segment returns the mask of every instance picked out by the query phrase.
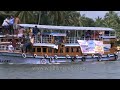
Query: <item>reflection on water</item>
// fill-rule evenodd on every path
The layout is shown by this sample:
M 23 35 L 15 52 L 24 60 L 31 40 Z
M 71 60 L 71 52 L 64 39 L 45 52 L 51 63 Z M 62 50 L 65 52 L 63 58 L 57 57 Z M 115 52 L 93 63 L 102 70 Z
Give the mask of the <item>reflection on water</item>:
M 119 79 L 120 77 L 120 62 L 119 60 L 117 61 L 110 61 L 94 62 L 84 62 L 75 64 L 73 63 L 69 64 L 49 65 L 15 65 L 13 64 L 9 65 L 1 64 L 0 67 L 0 78 L 11 79 L 110 79 L 114 78 L 115 79 Z

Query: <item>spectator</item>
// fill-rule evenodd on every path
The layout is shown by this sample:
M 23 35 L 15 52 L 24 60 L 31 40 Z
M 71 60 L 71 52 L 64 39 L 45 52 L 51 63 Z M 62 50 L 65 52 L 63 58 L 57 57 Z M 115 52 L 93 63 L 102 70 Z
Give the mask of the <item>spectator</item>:
M 18 16 L 16 18 L 15 16 L 13 27 L 15 34 L 19 33 L 18 32 L 18 25 L 16 24 L 20 24 L 20 20 Z
M 32 48 L 34 43 L 34 35 L 32 35 L 30 39 L 30 45 L 31 43 L 30 48 L 31 53 L 32 52 Z
M 23 32 L 26 30 L 24 28 L 20 26 L 20 28 L 18 30 L 18 38 L 22 38 L 23 34 Z
M 25 30 L 26 35 L 28 35 L 29 37 L 31 29 L 30 27 Z
M 70 35 L 70 31 L 67 30 L 66 33 L 67 37 L 71 36 Z
M 91 31 L 89 29 L 86 33 L 86 38 L 91 38 Z
M 41 40 L 41 36 L 42 36 L 40 32 L 38 32 L 37 37 L 37 42 L 39 42 L 40 44 Z
M 38 34 L 39 30 L 36 25 L 34 29 L 33 27 L 33 34 L 36 36 Z
M 2 26 L 3 28 L 3 34 L 4 34 L 8 33 L 9 27 L 9 17 L 7 17 L 3 22 Z
M 23 47 L 24 47 L 25 51 L 26 54 L 29 48 L 29 52 L 30 50 L 31 43 L 30 38 L 28 34 L 25 39 L 25 43 Z
M 14 18 L 15 17 L 11 16 L 9 22 L 10 28 L 9 33 L 14 35 L 13 25 L 14 23 Z

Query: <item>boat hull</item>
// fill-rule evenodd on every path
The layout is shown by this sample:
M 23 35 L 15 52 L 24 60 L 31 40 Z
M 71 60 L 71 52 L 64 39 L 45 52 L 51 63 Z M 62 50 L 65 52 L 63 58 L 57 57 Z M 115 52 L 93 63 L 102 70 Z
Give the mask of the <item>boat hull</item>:
M 73 56 L 75 57 L 71 56 L 67 57 L 63 56 L 55 56 L 57 57 L 53 56 L 47 56 L 49 57 L 40 56 L 34 56 L 29 54 L 25 54 L 27 56 L 25 57 L 24 58 L 23 54 L 15 53 L 0 52 L 0 63 L 9 64 L 62 64 L 76 62 L 74 63 L 83 62 L 89 61 L 87 62 L 92 61 L 113 61 L 117 60 L 118 56 L 116 54 L 112 54 L 108 56 L 108 55 L 101 56 L 101 57 L 97 56 L 91 57 L 93 56 L 76 56 L 78 57 Z

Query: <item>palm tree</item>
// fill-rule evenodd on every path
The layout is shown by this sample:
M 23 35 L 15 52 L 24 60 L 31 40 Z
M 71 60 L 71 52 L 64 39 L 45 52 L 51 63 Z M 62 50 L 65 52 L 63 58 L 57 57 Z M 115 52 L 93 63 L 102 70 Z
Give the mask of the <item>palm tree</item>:
M 117 14 L 118 13 L 116 13 L 113 11 L 108 11 L 110 12 L 106 13 L 105 17 L 104 15 L 103 25 L 106 27 L 116 28 L 118 25 L 117 19 L 119 18 Z
M 61 25 L 64 21 L 64 19 L 65 11 L 47 11 L 47 16 L 49 20 L 51 23 L 52 24 L 57 25 Z
M 110 11 L 107 13 L 106 14 L 104 17 L 103 24 L 105 27 L 109 27 L 115 29 L 117 32 L 117 36 L 119 36 L 120 28 L 120 19 L 117 13 L 113 11 Z
M 103 19 L 98 16 L 95 21 L 95 26 L 99 27 L 103 26 Z
M 80 17 L 81 17 L 80 13 L 75 11 L 71 11 L 70 13 L 69 11 L 69 15 L 68 22 L 74 26 L 80 26 Z M 66 14 L 66 16 L 67 16 L 67 15 Z
M 0 11 L 0 15 L 6 15 L 6 12 L 4 11 Z
M 15 10 L 14 15 L 19 17 L 21 21 L 21 23 L 34 23 L 35 21 L 35 17 L 33 13 L 33 11 L 16 11 Z
M 61 20 L 62 20 L 62 23 L 60 24 L 65 25 L 76 26 L 80 26 L 80 13 L 75 11 L 65 11 L 63 14 L 63 16 Z

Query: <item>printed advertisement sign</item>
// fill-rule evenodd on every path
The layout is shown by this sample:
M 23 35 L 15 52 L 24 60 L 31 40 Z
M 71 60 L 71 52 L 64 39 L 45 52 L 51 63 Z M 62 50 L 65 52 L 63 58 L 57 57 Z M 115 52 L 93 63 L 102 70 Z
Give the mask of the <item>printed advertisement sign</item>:
M 111 44 L 104 44 L 104 51 L 109 51 L 111 47 Z
M 82 51 L 82 53 L 85 53 L 89 54 L 94 53 L 99 53 L 103 54 L 104 53 L 103 42 L 102 41 L 90 40 L 77 40 L 80 45 L 80 47 Z

